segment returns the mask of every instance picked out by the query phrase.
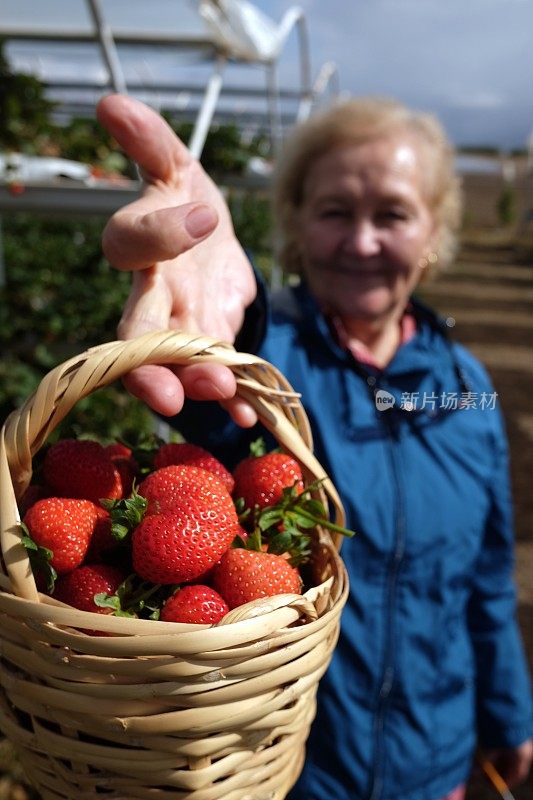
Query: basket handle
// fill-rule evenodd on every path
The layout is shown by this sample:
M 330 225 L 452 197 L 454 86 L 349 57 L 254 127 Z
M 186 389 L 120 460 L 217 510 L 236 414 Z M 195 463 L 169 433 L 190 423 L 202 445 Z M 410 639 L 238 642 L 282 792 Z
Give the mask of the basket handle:
M 51 433 L 80 399 L 120 378 L 137 367 L 149 364 L 182 365 L 197 363 L 217 363 L 229 367 L 236 376 L 237 394 L 254 406 L 261 422 L 275 437 L 282 448 L 296 457 L 301 464 L 307 480 L 322 480 L 324 502 L 333 508 L 336 524 L 344 525 L 344 510 L 336 489 L 312 452 L 312 437 L 309 422 L 298 395 L 281 372 L 268 362 L 253 355 L 237 352 L 231 345 L 206 336 L 174 331 L 149 332 L 132 340 L 111 342 L 91 348 L 58 366 L 45 376 L 36 390 L 21 407 L 9 415 L 0 434 L 0 542 L 5 568 L 16 595 L 38 602 L 38 597 L 26 549 L 20 542 L 20 519 L 17 503 L 31 481 L 32 473 L 32 459 Z M 333 537 L 336 548 L 340 547 L 340 535 Z

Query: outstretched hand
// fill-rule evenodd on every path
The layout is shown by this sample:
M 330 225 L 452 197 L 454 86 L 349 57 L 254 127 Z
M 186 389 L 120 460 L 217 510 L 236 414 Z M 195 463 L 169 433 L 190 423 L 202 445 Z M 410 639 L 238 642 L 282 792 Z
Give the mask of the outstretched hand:
M 168 125 L 156 112 L 140 102 L 122 95 L 110 95 L 99 102 L 97 109 L 98 120 L 118 142 L 129 157 L 139 165 L 145 184 L 142 197 L 116 212 L 106 226 L 102 239 L 104 254 L 115 268 L 133 271 L 132 288 L 117 331 L 121 338 L 129 339 L 152 330 L 175 329 L 210 335 L 232 343 L 241 326 L 245 309 L 255 297 L 256 285 L 251 266 L 236 238 L 228 208 L 220 191 Z M 125 380 L 128 389 L 159 413 L 172 416 L 180 411 L 186 395 L 193 399 L 222 401 L 238 424 L 248 426 L 257 421 L 253 409 L 235 397 L 236 384 L 232 371 L 220 365 L 193 365 L 174 369 L 161 366 L 144 366 L 132 372 Z

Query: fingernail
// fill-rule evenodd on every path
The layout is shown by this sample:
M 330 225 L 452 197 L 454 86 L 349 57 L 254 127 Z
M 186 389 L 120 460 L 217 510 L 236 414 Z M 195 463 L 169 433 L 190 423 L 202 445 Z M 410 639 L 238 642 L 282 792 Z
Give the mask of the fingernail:
M 204 236 L 212 230 L 216 224 L 217 218 L 216 214 L 213 209 L 207 206 L 196 206 L 187 216 L 185 220 L 185 227 L 190 236 L 194 238 L 200 238 Z

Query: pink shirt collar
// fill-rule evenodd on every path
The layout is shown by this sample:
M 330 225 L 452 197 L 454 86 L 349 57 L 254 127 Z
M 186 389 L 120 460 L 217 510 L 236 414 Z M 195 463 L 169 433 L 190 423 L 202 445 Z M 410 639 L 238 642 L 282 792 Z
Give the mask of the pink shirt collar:
M 330 321 L 334 333 L 340 346 L 344 349 L 349 351 L 358 362 L 377 369 L 382 369 L 381 365 L 377 364 L 373 355 L 363 342 L 350 338 L 342 321 L 338 315 L 332 315 Z M 417 328 L 415 318 L 410 309 L 408 307 L 400 321 L 400 346 L 407 343 L 415 336 Z

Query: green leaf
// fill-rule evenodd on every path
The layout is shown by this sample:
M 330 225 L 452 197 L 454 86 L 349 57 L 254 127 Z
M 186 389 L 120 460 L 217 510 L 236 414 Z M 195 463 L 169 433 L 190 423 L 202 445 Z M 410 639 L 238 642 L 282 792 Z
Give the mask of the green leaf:
M 245 545 L 246 549 L 260 551 L 263 543 L 260 531 L 256 528 L 251 532 L 246 540 Z
M 290 515 L 291 522 L 295 525 L 301 528 L 308 529 L 315 527 L 317 523 L 315 519 L 307 516 L 297 511 L 293 511 Z
M 120 601 L 117 595 L 109 595 L 104 592 L 94 594 L 94 601 L 97 606 L 105 608 L 111 608 L 115 611 L 120 610 Z
M 263 437 L 260 437 L 250 443 L 249 451 L 251 456 L 255 457 L 259 457 L 266 454 L 266 445 Z
M 38 546 L 32 538 L 28 535 L 23 535 L 21 538 L 21 542 L 25 547 L 28 550 L 38 551 Z
M 319 519 L 327 519 L 326 511 L 323 504 L 319 501 L 312 498 L 306 498 L 302 504 L 302 508 L 308 513 Z
M 285 531 L 277 534 L 270 539 L 268 543 L 268 552 L 279 554 L 286 552 L 291 547 L 293 538 L 289 532 Z
M 115 616 L 129 618 L 137 618 L 136 614 L 132 612 L 121 610 L 123 609 L 118 609 L 114 614 Z
M 161 585 L 141 580 L 137 574 L 133 573 L 123 581 L 115 593 L 119 601 L 119 609 L 115 613 L 120 616 L 151 618 L 154 612 L 158 612 L 173 589 L 178 588 L 171 585 Z
M 119 541 L 123 541 L 141 522 L 145 515 L 148 504 L 147 500 L 134 490 L 130 498 L 115 500 L 102 500 L 101 504 L 110 514 L 112 522 L 111 530 L 113 537 Z
M 47 592 L 51 594 L 53 592 L 57 578 L 57 572 L 50 562 L 53 557 L 53 550 L 40 546 L 33 540 L 25 524 L 21 523 L 20 527 L 23 532 L 21 538 L 21 542 L 28 552 L 30 564 L 34 576 L 40 576 L 46 583 Z
M 252 512 L 251 509 L 246 507 L 244 498 L 240 497 L 234 501 L 235 508 L 240 522 L 244 521 L 249 518 Z
M 111 531 L 113 538 L 120 542 L 126 538 L 130 532 L 129 527 L 118 523 L 112 523 Z
M 260 512 L 257 520 L 257 524 L 261 531 L 266 531 L 272 526 L 276 525 L 284 519 L 284 510 L 276 506 L 272 507 L 269 507 Z

